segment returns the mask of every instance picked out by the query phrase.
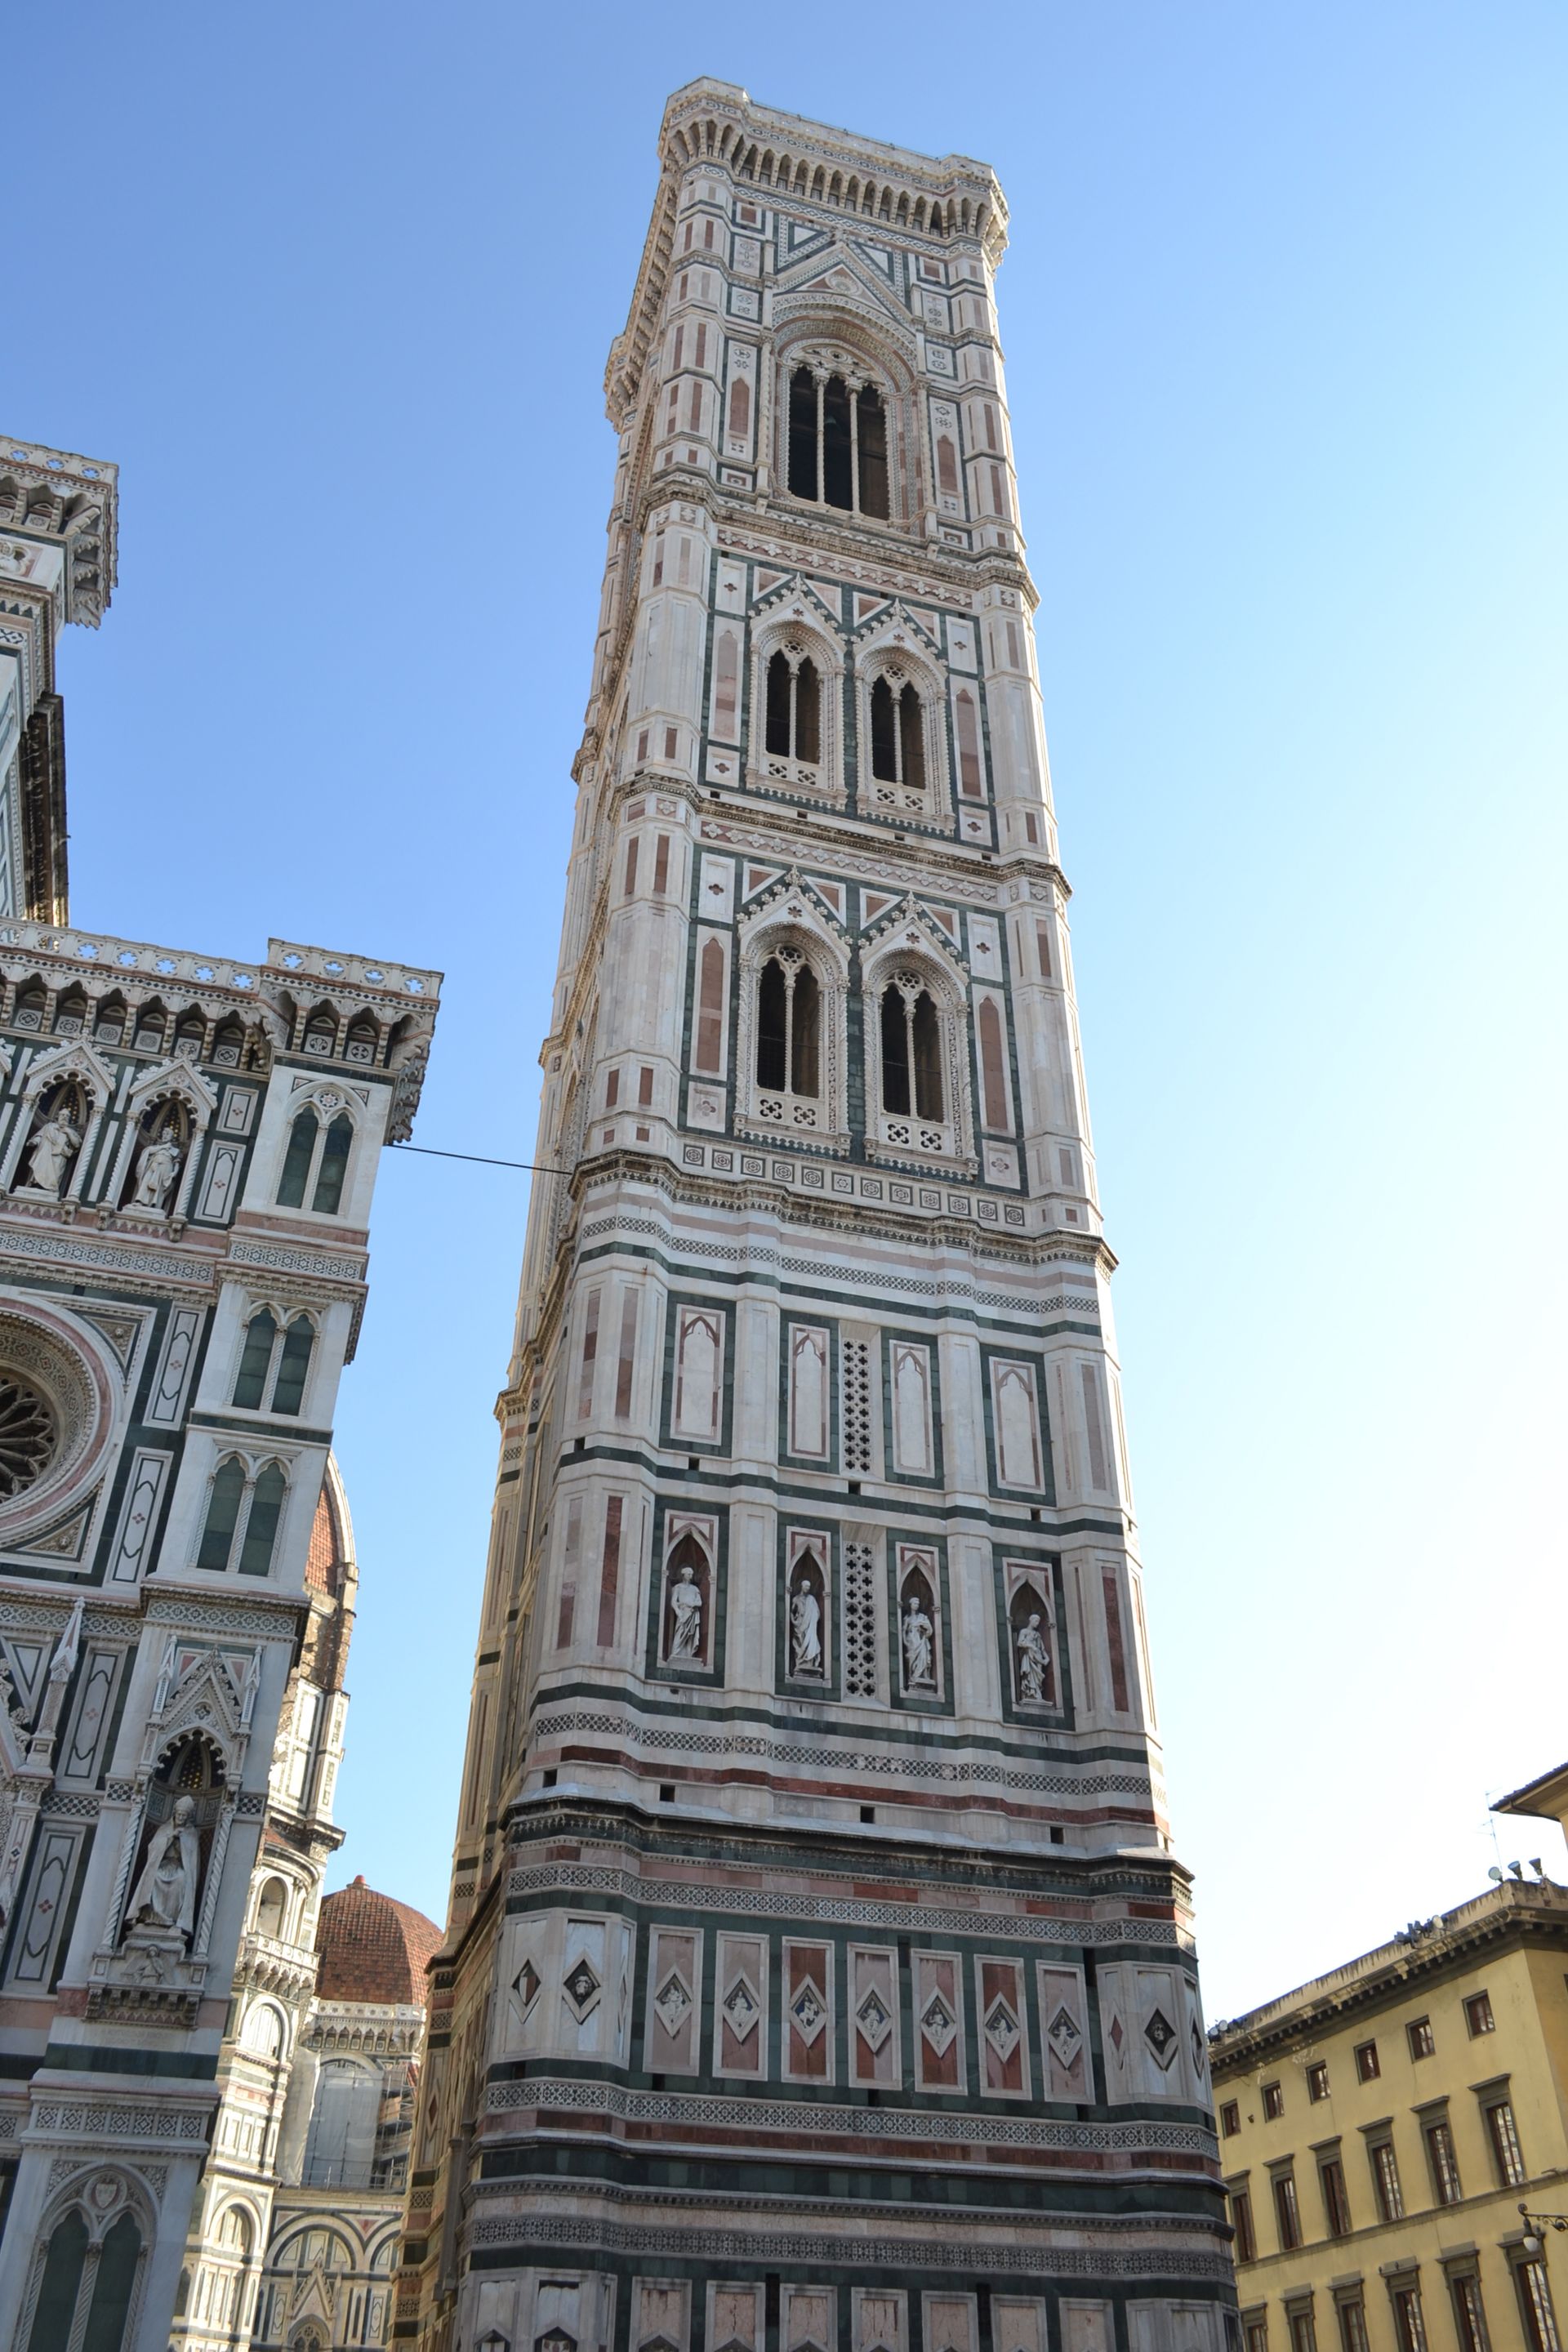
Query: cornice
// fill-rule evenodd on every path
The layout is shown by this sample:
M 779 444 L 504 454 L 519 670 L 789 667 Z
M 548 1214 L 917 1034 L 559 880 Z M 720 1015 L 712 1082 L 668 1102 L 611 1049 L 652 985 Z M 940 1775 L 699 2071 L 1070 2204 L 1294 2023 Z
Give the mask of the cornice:
M 838 220 L 853 220 L 862 233 L 913 248 L 946 252 L 964 244 L 981 248 L 993 269 L 999 265 L 1006 242 L 1007 205 L 993 170 L 981 161 L 956 154 L 935 158 L 756 105 L 740 86 L 701 79 L 675 92 L 666 105 L 658 143 L 661 173 L 625 328 L 612 344 L 605 374 L 606 413 L 618 432 L 624 430 L 640 394 L 643 366 L 654 335 L 673 249 L 679 179 L 696 159 L 705 161 L 737 185 L 756 189 L 762 201 Z M 743 166 L 753 150 L 761 147 L 771 164 L 773 145 L 797 162 L 809 159 L 828 170 L 869 178 L 912 211 L 911 198 L 966 209 L 973 215 L 969 228 L 938 235 L 912 223 L 858 212 L 749 176 Z
M 1343 1984 L 1319 1979 L 1258 2013 L 1211 2028 L 1210 2058 L 1215 2082 L 1249 2070 L 1259 2060 L 1320 2036 L 1323 2031 L 1402 1999 L 1411 1989 L 1471 1966 L 1477 1954 L 1489 1948 L 1530 1941 L 1568 1951 L 1568 1892 L 1549 1883 L 1542 1886 L 1501 1887 L 1445 1916 L 1435 1927 L 1411 1943 L 1384 1947 L 1349 1965 Z
M 804 510 L 776 502 L 771 492 L 735 493 L 698 470 L 677 466 L 662 469 L 638 485 L 628 520 L 638 541 L 646 538 L 650 510 L 675 499 L 701 507 L 716 524 L 719 546 L 773 562 L 791 562 L 773 549 L 753 547 L 724 531 L 765 531 L 801 549 L 798 570 L 869 590 L 885 586 L 887 593 L 944 603 L 942 588 L 971 599 L 976 588 L 1001 583 L 1026 597 L 1032 613 L 1040 600 L 1027 566 L 1016 556 L 996 550 L 962 551 L 913 532 L 886 536 L 830 509 Z M 626 609 L 634 614 L 641 600 L 634 594 L 626 599 Z M 876 577 L 878 571 L 896 572 L 891 583 Z M 840 561 L 824 564 L 825 550 Z M 846 561 L 854 566 L 853 575 L 842 569 Z M 622 655 L 618 640 L 614 661 Z
M 97 628 L 109 604 L 117 575 L 118 468 L 111 461 L 95 460 L 0 435 L 0 531 L 66 549 L 61 619 Z
M 1033 1235 L 938 1213 L 910 1212 L 906 1218 L 883 1204 L 871 1208 L 846 1195 L 809 1199 L 765 1178 L 744 1178 L 722 1184 L 686 1170 L 657 1154 L 622 1147 L 581 1158 L 565 1182 L 579 1214 L 590 1185 L 621 1181 L 645 1186 L 661 1193 L 674 1208 L 721 1209 L 741 1220 L 756 1212 L 775 1216 L 781 1226 L 885 1241 L 907 1249 L 912 1241 L 930 1250 L 959 1247 L 972 1259 L 1024 1269 L 1058 1261 L 1078 1264 L 1110 1276 L 1118 1262 L 1109 1245 L 1094 1235 L 1065 1236 L 1056 1230 Z

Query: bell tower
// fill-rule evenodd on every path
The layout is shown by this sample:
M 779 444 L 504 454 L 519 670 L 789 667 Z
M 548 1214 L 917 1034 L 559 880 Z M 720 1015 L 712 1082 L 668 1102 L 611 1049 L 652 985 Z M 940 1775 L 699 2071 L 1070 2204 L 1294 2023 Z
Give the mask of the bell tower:
M 1087 1112 L 994 298 L 1007 210 L 987 166 L 916 154 L 759 107 L 739 88 L 702 80 L 666 109 L 654 219 L 605 386 L 619 452 L 543 1089 L 540 1159 L 510 1372 L 446 1945 L 435 1966 L 398 2326 L 425 2352 L 1222 2352 L 1234 2310 L 1188 1905 L 1164 1812 L 1101 1223 Z

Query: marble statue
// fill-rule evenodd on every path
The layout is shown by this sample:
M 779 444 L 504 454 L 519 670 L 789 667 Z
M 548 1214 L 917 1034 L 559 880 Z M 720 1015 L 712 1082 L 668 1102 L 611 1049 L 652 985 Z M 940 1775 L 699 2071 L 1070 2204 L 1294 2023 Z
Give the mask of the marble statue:
M 39 1129 L 32 1142 L 29 1182 L 30 1188 L 58 1198 L 61 1191 L 71 1157 L 82 1141 L 82 1134 L 63 1111 L 54 1111 Z
M 933 1628 L 931 1619 L 921 1607 L 918 1595 L 912 1591 L 909 1594 L 901 1627 L 905 1687 L 910 1688 L 934 1687 L 933 1653 Z
M 1050 1664 L 1049 1654 L 1042 1633 L 1040 1614 L 1030 1614 L 1016 1638 L 1020 1697 L 1026 1702 L 1044 1703 L 1047 1697 L 1046 1679 Z
M 804 1577 L 793 1594 L 790 1604 L 790 1622 L 792 1651 L 791 1671 L 795 1675 L 821 1675 L 824 1664 L 821 1637 L 821 1607 L 811 1581 Z
M 199 1836 L 194 1825 L 195 1800 L 184 1794 L 176 1800 L 171 1817 L 155 1832 L 150 1843 L 145 1864 L 132 1898 L 128 1915 L 130 1925 L 178 1934 L 187 1944 L 194 1930 L 195 1900 L 199 1873 Z
M 682 1561 L 669 1598 L 674 1620 L 669 1652 L 670 1658 L 700 1659 L 701 1651 L 702 1596 L 689 1562 Z
M 163 1211 L 181 1168 L 183 1153 L 171 1133 L 165 1131 L 148 1146 L 141 1159 L 132 1205 Z

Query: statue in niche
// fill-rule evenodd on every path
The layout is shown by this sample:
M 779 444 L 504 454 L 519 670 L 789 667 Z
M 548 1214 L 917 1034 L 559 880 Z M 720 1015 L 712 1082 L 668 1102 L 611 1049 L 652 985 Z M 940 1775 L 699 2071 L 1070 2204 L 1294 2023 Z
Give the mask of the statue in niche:
M 147 1146 L 142 1156 L 131 1205 L 163 1213 L 182 1165 L 183 1154 L 172 1131 L 166 1129 Z
M 62 1108 L 55 1109 L 38 1129 L 32 1142 L 28 1188 L 58 1199 L 72 1156 L 81 1144 L 82 1135 Z
M 821 1608 L 817 1591 L 809 1575 L 800 1577 L 790 1600 L 791 1675 L 820 1676 L 825 1669 L 821 1636 Z
M 918 1591 L 910 1589 L 901 1624 L 905 1688 L 934 1688 L 934 1632 L 931 1621 L 922 1605 Z
M 679 1566 L 677 1580 L 671 1590 L 670 1604 L 673 1622 L 668 1657 L 700 1661 L 701 1652 L 702 1596 L 689 1559 L 682 1559 Z
M 154 1833 L 149 1844 L 145 1864 L 130 1902 L 128 1926 L 149 1940 L 172 1940 L 177 1936 L 187 1947 L 194 1931 L 195 1901 L 200 1866 L 199 1838 L 194 1822 L 195 1801 L 186 1793 L 176 1800 L 171 1815 Z
M 1046 1703 L 1047 1698 L 1047 1679 L 1050 1665 L 1049 1653 L 1042 1632 L 1040 1613 L 1031 1612 L 1016 1636 L 1019 1696 L 1026 1703 Z

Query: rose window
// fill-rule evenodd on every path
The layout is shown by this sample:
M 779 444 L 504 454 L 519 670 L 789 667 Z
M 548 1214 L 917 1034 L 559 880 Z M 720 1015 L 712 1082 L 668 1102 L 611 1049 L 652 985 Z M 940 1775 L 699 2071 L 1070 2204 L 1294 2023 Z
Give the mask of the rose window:
M 15 1374 L 0 1372 L 0 1501 L 8 1500 L 33 1485 L 47 1466 L 58 1446 L 59 1429 L 55 1409 L 44 1395 Z

